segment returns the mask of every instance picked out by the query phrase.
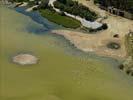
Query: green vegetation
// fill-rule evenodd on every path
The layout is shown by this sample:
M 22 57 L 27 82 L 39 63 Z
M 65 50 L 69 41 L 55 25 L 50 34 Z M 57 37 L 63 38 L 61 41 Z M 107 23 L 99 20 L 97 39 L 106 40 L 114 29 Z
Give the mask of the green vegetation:
M 95 5 L 97 3 L 99 3 L 99 0 L 94 0 Z
M 105 7 L 112 6 L 119 9 L 129 11 L 127 12 L 133 13 L 133 0 L 94 0 L 95 3 L 99 3 L 103 6 Z
M 29 0 L 8 0 L 11 2 L 29 2 Z
M 125 39 L 126 43 L 125 41 L 126 49 L 128 54 L 128 58 L 124 61 L 122 65 L 118 66 L 121 67 L 119 68 L 125 70 L 127 74 L 132 75 L 133 77 L 133 33 L 131 32 L 127 35 L 126 36 L 126 41 Z
M 77 28 L 81 26 L 81 23 L 78 21 L 72 18 L 65 16 L 62 15 L 57 13 L 54 11 L 47 9 L 41 9 L 39 10 L 42 16 L 53 22 L 68 28 Z
M 128 33 L 130 34 L 126 35 L 126 46 L 128 54 L 128 55 L 133 57 L 133 33 Z
M 41 3 L 38 8 L 34 8 L 33 10 L 39 10 L 42 16 L 48 19 L 48 20 L 60 25 L 61 25 L 67 28 L 75 28 L 73 29 L 78 28 L 81 26 L 80 20 L 79 22 L 78 20 L 65 16 L 66 15 L 62 12 L 63 13 L 58 13 L 53 10 L 53 8 L 48 5 L 49 0 L 41 0 Z M 31 6 L 32 6 L 38 3 L 38 1 L 40 1 L 40 0 L 32 1 L 26 0 L 16 0 L 16 2 L 19 2 L 28 1 L 28 5 Z
M 111 42 L 107 44 L 107 47 L 111 49 L 119 49 L 120 48 L 120 44 L 115 42 Z
M 68 0 L 58 0 L 54 2 L 54 6 L 62 11 L 64 11 L 76 16 L 79 16 L 86 19 L 86 20 L 93 21 L 97 18 L 97 16 L 95 12 L 90 11 L 88 7 L 85 7 L 85 6 L 81 4 L 76 1 Z
M 39 4 L 39 9 L 44 9 L 48 7 L 49 0 L 41 0 L 41 4 Z

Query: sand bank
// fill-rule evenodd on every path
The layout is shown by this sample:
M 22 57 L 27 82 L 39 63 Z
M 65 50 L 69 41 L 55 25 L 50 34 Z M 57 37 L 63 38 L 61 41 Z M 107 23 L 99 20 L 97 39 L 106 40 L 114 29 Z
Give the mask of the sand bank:
M 14 57 L 13 58 L 13 62 L 21 65 L 27 65 L 36 64 L 38 62 L 38 58 L 35 57 L 35 56 L 28 54 L 20 54 Z
M 53 33 L 64 36 L 67 39 L 76 47 L 82 51 L 87 52 L 93 52 L 99 55 L 112 57 L 115 58 L 125 58 L 126 56 L 126 52 L 124 44 L 124 41 L 120 40 L 122 39 L 117 39 L 112 37 L 112 38 L 107 35 L 102 33 L 90 34 L 86 34 L 81 32 L 77 32 L 68 30 L 53 30 L 52 33 Z M 107 44 L 111 42 L 114 42 L 114 40 L 117 44 L 118 42 L 121 46 L 121 48 L 117 50 L 112 49 L 108 48 L 107 49 Z

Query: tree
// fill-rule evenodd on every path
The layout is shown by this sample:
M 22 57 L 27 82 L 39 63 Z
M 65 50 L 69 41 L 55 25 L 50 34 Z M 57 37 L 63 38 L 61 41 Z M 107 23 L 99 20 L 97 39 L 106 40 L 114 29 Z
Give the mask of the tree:
M 68 3 L 67 2 L 67 0 L 56 0 L 64 4 Z
M 41 5 L 40 3 L 39 8 L 43 8 L 44 9 L 48 7 L 49 0 L 41 0 Z

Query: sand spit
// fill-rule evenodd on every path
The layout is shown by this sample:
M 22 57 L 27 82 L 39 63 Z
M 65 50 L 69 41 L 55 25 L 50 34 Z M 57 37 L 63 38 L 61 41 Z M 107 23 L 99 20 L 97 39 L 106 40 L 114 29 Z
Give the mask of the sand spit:
M 38 58 L 35 57 L 35 56 L 28 54 L 20 54 L 12 58 L 13 62 L 21 65 L 29 65 L 36 64 L 38 62 Z
M 73 45 L 74 43 L 74 46 L 82 51 L 87 52 L 92 52 L 94 53 L 102 56 L 106 56 L 119 59 L 120 58 L 125 58 L 126 56 L 126 52 L 124 44 L 124 41 L 120 39 L 116 39 L 112 37 L 112 38 L 107 35 L 101 33 L 91 34 L 86 34 L 81 32 L 77 32 L 68 30 L 53 30 L 52 32 L 53 34 L 57 34 L 62 36 L 69 40 Z M 114 40 L 117 44 L 118 42 L 121 46 L 122 47 L 116 50 L 117 49 L 111 49 L 107 47 L 107 44 L 110 42 L 114 42 Z

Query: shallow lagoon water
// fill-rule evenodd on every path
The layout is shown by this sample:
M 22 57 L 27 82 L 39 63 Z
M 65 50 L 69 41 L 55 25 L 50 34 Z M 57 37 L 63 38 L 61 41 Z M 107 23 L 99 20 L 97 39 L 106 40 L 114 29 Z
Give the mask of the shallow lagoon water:
M 1 79 L 1 100 L 132 100 L 133 96 L 133 78 L 123 73 L 113 64 L 114 60 L 110 61 L 105 60 L 101 57 L 96 57 L 88 56 L 84 54 L 80 53 L 80 55 L 76 50 L 71 52 L 71 45 L 69 48 L 69 44 L 58 37 L 52 35 L 48 33 L 41 35 L 34 34 L 34 32 L 27 30 L 27 26 L 33 26 L 36 28 L 43 28 L 44 26 L 34 21 L 29 17 L 16 12 L 7 8 L 1 6 L 1 11 L 2 11 L 1 15 L 0 44 L 0 55 L 1 73 L 0 71 Z M 39 58 L 40 60 L 38 64 L 34 65 L 27 66 L 23 66 L 12 63 L 11 59 L 13 56 L 22 52 L 27 53 L 33 54 Z M 68 51 L 69 49 L 71 53 L 69 55 Z M 110 60 L 112 59 L 107 59 Z
M 36 26 L 35 26 L 31 24 L 33 23 L 28 23 L 32 25 L 28 25 L 27 27 L 27 31 L 38 34 L 45 33 L 53 29 L 56 29 L 63 28 L 63 27 L 54 23 L 49 21 L 43 17 L 42 17 L 38 11 L 28 12 L 26 11 L 26 7 L 19 7 L 15 8 L 16 11 L 30 17 L 31 19 L 39 24 L 41 24 L 43 27 L 38 26 L 40 27 Z

